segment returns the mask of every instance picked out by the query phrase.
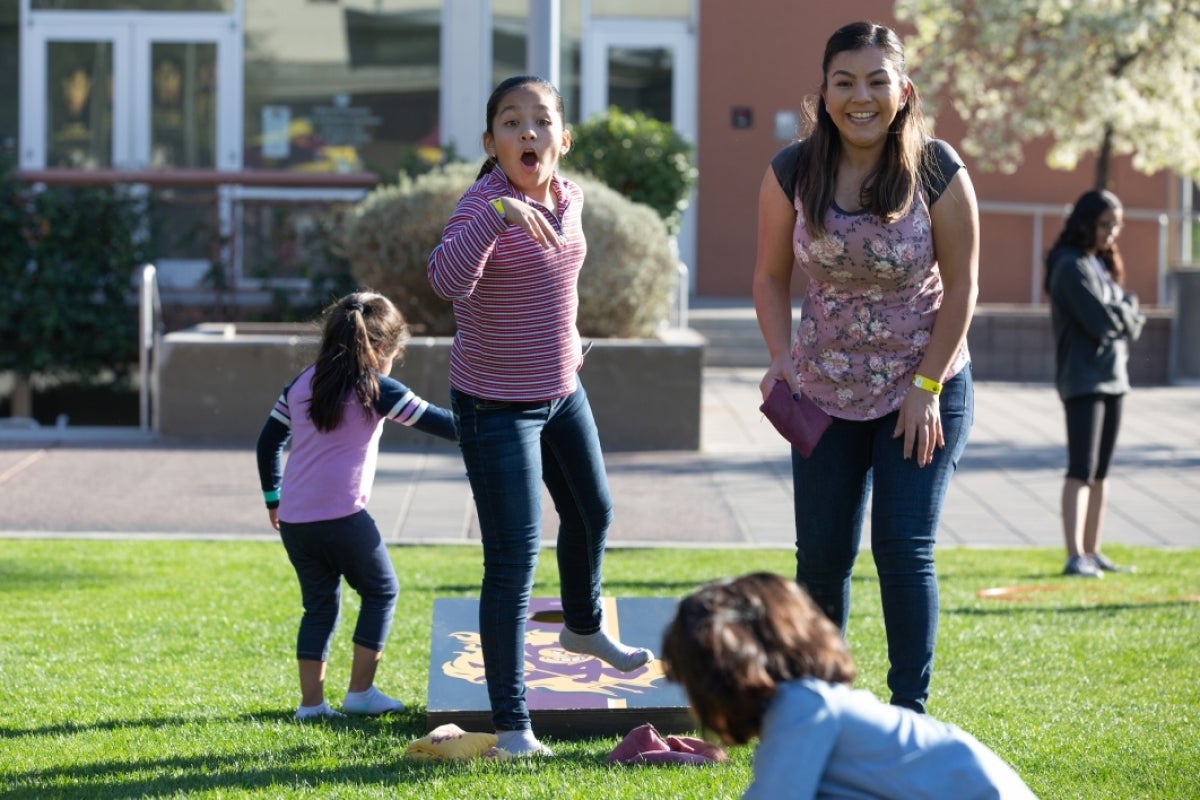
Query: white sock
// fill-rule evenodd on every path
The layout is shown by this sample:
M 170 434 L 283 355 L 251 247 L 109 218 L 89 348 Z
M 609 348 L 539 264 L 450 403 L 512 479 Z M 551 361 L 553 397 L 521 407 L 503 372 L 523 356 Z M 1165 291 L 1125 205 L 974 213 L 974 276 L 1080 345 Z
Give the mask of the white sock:
M 540 742 L 534 735 L 531 729 L 522 729 L 509 731 L 497 731 L 497 746 L 513 756 L 521 757 L 532 756 L 552 756 L 552 751 Z
M 559 640 L 562 647 L 569 652 L 591 655 L 624 672 L 632 671 L 650 662 L 654 657 L 650 650 L 643 648 L 632 648 L 613 640 L 602 630 L 586 635 L 573 632 L 564 626 L 560 634 Z
M 376 716 L 388 713 L 399 713 L 405 711 L 405 706 L 402 702 L 379 691 L 374 685 L 360 692 L 346 692 L 343 702 L 343 710 L 349 713 L 361 715 Z
M 299 720 L 304 720 L 322 718 L 332 718 L 344 716 L 333 710 L 325 701 L 320 704 L 315 706 L 308 706 L 300 705 L 297 710 L 295 716 Z

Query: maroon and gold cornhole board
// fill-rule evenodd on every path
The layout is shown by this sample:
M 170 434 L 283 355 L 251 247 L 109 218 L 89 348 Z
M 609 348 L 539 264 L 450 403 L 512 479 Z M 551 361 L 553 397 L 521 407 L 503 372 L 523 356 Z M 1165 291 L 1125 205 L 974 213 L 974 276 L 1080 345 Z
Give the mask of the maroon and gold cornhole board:
M 663 734 L 695 731 L 683 688 L 666 680 L 659 659 L 626 674 L 593 657 L 565 652 L 557 642 L 562 626 L 561 603 L 555 598 L 532 598 L 525 642 L 525 673 L 527 702 L 535 732 L 568 739 L 625 734 L 642 723 L 651 723 Z M 467 731 L 493 731 L 480 644 L 477 598 L 441 598 L 434 601 L 427 721 L 428 730 L 452 722 Z M 660 650 L 663 631 L 676 610 L 674 598 L 604 598 L 604 614 L 609 633 L 626 644 Z

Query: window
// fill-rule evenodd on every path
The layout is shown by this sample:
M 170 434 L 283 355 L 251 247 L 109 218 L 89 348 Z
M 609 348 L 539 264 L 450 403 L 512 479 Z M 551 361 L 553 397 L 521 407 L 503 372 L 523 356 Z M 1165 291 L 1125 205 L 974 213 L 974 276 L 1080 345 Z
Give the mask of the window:
M 20 55 L 18 24 L 18 3 L 0 3 L 0 153 L 15 161 L 18 143 L 19 119 L 18 109 L 19 105 Z
M 209 12 L 232 13 L 234 4 L 233 0 L 31 0 L 32 11 L 118 11 Z
M 245 33 L 245 138 L 244 159 L 246 167 L 318 172 L 372 171 L 384 176 L 440 160 L 438 121 L 440 73 L 440 3 L 436 0 L 347 0 L 341 3 L 302 4 L 247 3 Z
M 46 166 L 94 169 L 112 166 L 113 66 L 113 45 L 109 42 L 52 41 L 48 43 L 46 98 L 48 132 L 46 156 Z

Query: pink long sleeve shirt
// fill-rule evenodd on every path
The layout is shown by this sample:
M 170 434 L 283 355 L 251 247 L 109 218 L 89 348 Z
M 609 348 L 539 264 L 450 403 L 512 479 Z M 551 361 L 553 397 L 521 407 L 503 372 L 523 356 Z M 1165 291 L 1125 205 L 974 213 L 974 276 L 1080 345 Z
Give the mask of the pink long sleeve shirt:
M 428 277 L 438 295 L 453 302 L 457 328 L 452 345 L 449 382 L 453 388 L 479 398 L 516 402 L 535 402 L 565 397 L 576 390 L 576 374 L 582 363 L 580 339 L 576 326 L 578 303 L 577 281 L 587 251 L 581 221 L 583 194 L 578 185 L 557 175 L 552 183 L 559 209 L 558 217 L 517 190 L 498 166 L 467 189 L 446 225 L 441 241 L 428 259 Z M 540 210 L 565 240 L 565 246 L 545 250 L 518 227 L 509 225 L 488 202 L 503 196 L 516 197 Z

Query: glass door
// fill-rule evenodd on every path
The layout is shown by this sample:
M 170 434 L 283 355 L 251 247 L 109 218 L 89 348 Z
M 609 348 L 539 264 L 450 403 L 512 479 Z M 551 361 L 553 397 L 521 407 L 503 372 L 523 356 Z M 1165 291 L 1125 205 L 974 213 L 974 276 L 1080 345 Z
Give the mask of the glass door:
M 24 32 L 23 45 L 42 56 L 28 59 L 21 77 L 21 167 L 28 169 L 55 167 L 86 169 L 239 169 L 241 165 L 241 30 L 227 14 L 32 12 Z
M 22 19 L 22 49 L 28 54 L 20 80 L 20 164 L 23 169 L 132 170 L 240 170 L 242 165 L 242 34 L 240 11 L 231 14 L 163 12 L 28 11 Z M 218 190 L 214 185 L 149 187 L 143 184 L 134 191 L 157 191 L 155 236 L 159 286 L 170 289 L 199 287 L 216 262 L 224 263 L 229 255 L 216 244 L 228 238 L 229 217 L 218 213 Z
M 121 56 L 129 50 L 129 26 L 94 20 L 87 27 L 35 25 L 25 32 L 24 45 L 44 57 L 26 60 L 21 77 L 21 166 L 25 168 L 61 167 L 84 169 L 106 169 L 132 158 L 128 146 L 130 139 L 130 97 L 117 89 L 130 80 L 130 63 Z
M 215 169 L 217 165 L 217 108 L 216 103 L 217 43 L 210 41 L 166 41 L 151 39 L 139 30 L 136 56 L 149 59 L 144 69 L 134 70 L 140 78 L 136 144 L 138 156 L 146 166 L 156 169 Z
M 686 20 L 610 19 L 593 20 L 587 24 L 584 35 L 581 98 L 581 119 L 587 119 L 613 105 L 626 111 L 641 111 L 650 117 L 669 123 L 694 146 L 697 140 L 697 101 L 695 41 Z M 680 260 L 689 267 L 689 290 L 694 287 L 696 226 L 695 195 L 694 191 L 677 236 Z

